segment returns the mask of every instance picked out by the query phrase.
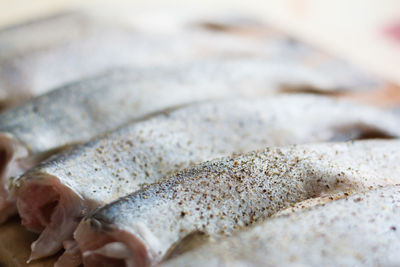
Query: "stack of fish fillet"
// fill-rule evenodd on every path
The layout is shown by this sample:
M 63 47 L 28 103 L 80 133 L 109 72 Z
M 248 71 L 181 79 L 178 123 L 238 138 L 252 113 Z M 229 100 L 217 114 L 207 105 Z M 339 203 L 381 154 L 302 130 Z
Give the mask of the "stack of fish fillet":
M 53 256 L 55 266 L 179 266 L 376 265 L 399 265 L 400 223 L 400 140 L 400 117 L 390 110 L 349 102 L 334 96 L 344 92 L 365 92 L 383 87 L 385 83 L 343 62 L 262 25 L 233 17 L 203 20 L 201 16 L 181 21 L 180 30 L 174 33 L 143 31 L 141 25 L 124 24 L 96 14 L 93 10 L 80 10 L 50 16 L 0 30 L 0 222 L 4 223 L 17 214 L 24 228 L 39 235 L 31 245 L 31 255 L 27 262 L 40 264 L 41 260 Z

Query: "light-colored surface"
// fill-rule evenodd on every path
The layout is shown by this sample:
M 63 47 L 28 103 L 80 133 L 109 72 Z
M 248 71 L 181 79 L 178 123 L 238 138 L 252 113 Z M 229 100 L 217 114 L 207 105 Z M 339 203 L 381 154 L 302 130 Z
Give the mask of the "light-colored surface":
M 96 6 L 103 5 L 107 6 L 107 12 L 111 9 L 122 14 L 138 13 L 141 9 L 156 8 L 161 10 L 165 8 L 169 9 L 190 7 L 195 10 L 206 10 L 210 13 L 232 11 L 238 13 L 253 15 L 261 20 L 266 21 L 311 43 L 320 46 L 345 58 L 374 73 L 400 84 L 400 44 L 383 33 L 385 29 L 394 23 L 400 23 L 400 1 L 396 0 L 266 0 L 249 0 L 245 1 L 235 0 L 220 0 L 214 1 L 210 0 L 196 1 L 171 0 L 167 2 L 159 0 L 144 0 L 126 1 L 118 0 L 117 3 L 123 3 L 124 8 L 116 8 L 115 1 L 107 0 L 98 1 L 92 0 L 81 1 L 73 0 L 43 0 L 32 2 L 28 0 L 1 0 L 0 5 L 0 25 L 6 25 L 24 19 L 79 6 Z
M 384 32 L 389 26 L 395 23 L 400 23 L 400 1 L 394 0 L 300 0 L 280 0 L 270 2 L 269 8 L 265 8 L 264 18 L 280 28 L 314 44 L 321 46 L 375 73 L 400 84 L 400 44 L 389 38 Z

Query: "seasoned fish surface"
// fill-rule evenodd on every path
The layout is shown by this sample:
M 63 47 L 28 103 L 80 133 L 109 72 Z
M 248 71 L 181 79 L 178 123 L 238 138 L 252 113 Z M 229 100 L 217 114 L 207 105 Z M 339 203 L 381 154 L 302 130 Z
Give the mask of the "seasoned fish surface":
M 347 191 L 362 191 L 383 185 L 399 184 L 400 141 L 359 141 L 350 143 L 316 144 L 269 148 L 262 152 L 255 152 L 241 156 L 207 162 L 181 172 L 103 207 L 91 214 L 81 222 L 75 233 L 75 237 L 82 251 L 84 265 L 95 266 L 101 262 L 109 263 L 114 261 L 129 266 L 149 266 L 158 264 L 173 244 L 188 235 L 198 231 L 214 237 L 231 234 L 234 230 L 266 218 L 294 203 L 322 194 Z
M 398 232 L 400 217 L 400 186 L 392 186 L 353 195 L 347 198 L 316 207 L 304 212 L 297 212 L 290 215 L 264 222 L 248 230 L 239 233 L 232 237 L 208 244 L 162 265 L 163 266 L 183 266 L 187 267 L 202 266 L 317 266 L 327 265 L 348 266 L 396 266 L 400 264 L 400 236 Z
M 266 95 L 276 92 L 277 88 L 271 85 L 270 75 L 268 62 L 257 60 L 250 60 L 214 61 L 210 60 L 196 63 L 177 64 L 176 66 L 135 69 L 125 69 L 108 72 L 93 78 L 67 85 L 6 112 L 0 114 L 0 151 L 4 156 L 0 164 L 0 172 L 2 176 L 0 198 L 0 210 L 9 209 L 9 212 L 0 212 L 0 221 L 4 220 L 11 214 L 15 213 L 15 205 L 6 200 L 8 192 L 8 178 L 17 176 L 36 164 L 53 152 L 66 145 L 87 140 L 108 130 L 112 130 L 130 121 L 170 107 L 203 100 L 236 96 L 246 96 Z M 248 90 L 248 80 L 252 81 L 252 88 Z
M 399 128 L 398 119 L 378 110 L 322 97 L 304 96 L 283 96 L 267 99 L 234 100 L 200 104 L 155 117 L 149 121 L 138 122 L 124 127 L 114 133 L 105 136 L 59 156 L 27 173 L 18 183 L 24 188 L 19 193 L 19 211 L 25 225 L 30 229 L 40 232 L 44 230 L 33 251 L 41 254 L 50 249 L 47 243 L 52 239 L 54 246 L 50 251 L 57 250 L 63 240 L 71 234 L 77 223 L 76 217 L 81 217 L 82 213 L 109 202 L 119 197 L 139 189 L 144 185 L 157 181 L 170 172 L 178 170 L 204 160 L 227 155 L 233 152 L 240 153 L 270 145 L 277 145 L 308 142 L 320 140 L 345 140 L 361 138 L 375 134 L 379 136 L 398 136 Z M 47 198 L 37 192 L 41 190 L 54 191 Z M 59 200 L 55 207 L 48 204 L 64 195 L 69 197 Z M 56 218 L 51 215 L 60 213 Z M 48 205 L 50 210 L 42 207 Z
M 309 142 L 323 140 L 345 140 L 361 138 L 373 134 L 388 136 L 398 136 L 400 132 L 398 119 L 378 110 L 322 97 L 296 95 L 257 99 L 221 101 L 198 104 L 176 110 L 149 120 L 128 125 L 112 133 L 60 155 L 28 172 L 17 183 L 21 188 L 18 193 L 18 209 L 23 223 L 28 229 L 43 233 L 33 247 L 33 255 L 47 255 L 58 250 L 63 240 L 70 237 L 80 218 L 83 214 L 93 209 L 159 180 L 168 174 L 203 161 L 236 153 L 241 153 L 263 148 L 267 146 Z M 57 200 L 57 206 L 49 205 Z

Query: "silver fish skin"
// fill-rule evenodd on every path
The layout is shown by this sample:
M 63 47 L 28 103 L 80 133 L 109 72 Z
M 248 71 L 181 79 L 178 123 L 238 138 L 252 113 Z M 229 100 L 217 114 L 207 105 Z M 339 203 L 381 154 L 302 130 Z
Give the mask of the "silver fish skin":
M 173 244 L 194 232 L 202 232 L 213 237 L 229 235 L 241 227 L 266 218 L 294 203 L 322 194 L 340 192 L 348 190 L 360 191 L 379 186 L 399 183 L 400 141 L 384 141 L 363 141 L 344 143 L 299 145 L 269 148 L 262 152 L 255 152 L 241 156 L 210 161 L 185 170 L 102 207 L 93 212 L 81 221 L 74 235 L 81 250 L 85 266 L 96 266 L 101 261 L 105 266 L 118 263 L 122 266 L 153 266 L 159 264 Z
M 31 100 L 24 104 L 0 114 L 0 150 L 3 156 L 0 166 L 1 179 L 0 206 L 0 221 L 4 221 L 8 216 L 15 213 L 15 207 L 12 200 L 7 201 L 9 178 L 19 175 L 59 148 L 75 142 L 82 142 L 106 131 L 114 129 L 130 121 L 166 108 L 198 101 L 239 96 L 249 96 L 266 95 L 274 93 L 277 89 L 271 81 L 270 64 L 264 60 L 215 60 L 178 64 L 168 67 L 157 67 L 122 69 L 103 73 L 95 77 L 67 85 L 49 93 Z M 252 89 L 248 88 L 250 79 Z M 8 212 L 3 211 L 8 208 Z
M 278 145 L 340 139 L 345 140 L 361 138 L 375 134 L 379 136 L 400 136 L 399 119 L 376 109 L 322 97 L 294 95 L 256 99 L 230 100 L 196 104 L 160 115 L 146 121 L 136 122 L 72 150 L 61 154 L 31 170 L 15 182 L 18 197 L 17 204 L 22 223 L 30 230 L 42 232 L 40 237 L 32 246 L 32 259 L 41 257 L 57 252 L 64 240 L 70 238 L 80 218 L 91 210 L 141 188 L 145 185 L 156 182 L 168 174 L 203 161 L 236 153 L 242 153 L 272 145 Z
M 400 235 L 399 231 L 400 211 L 400 186 L 391 186 L 358 194 L 301 212 L 269 220 L 229 238 L 210 243 L 163 264 L 160 266 L 183 266 L 187 267 L 204 266 L 325 266 L 331 265 L 340 266 L 399 266 Z

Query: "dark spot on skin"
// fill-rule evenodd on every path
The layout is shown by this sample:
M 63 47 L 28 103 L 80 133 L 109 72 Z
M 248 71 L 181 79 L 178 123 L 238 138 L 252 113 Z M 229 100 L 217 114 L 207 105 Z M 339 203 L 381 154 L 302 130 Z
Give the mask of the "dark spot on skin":
M 182 219 L 185 215 L 185 212 L 183 210 L 180 215 L 181 215 Z
M 395 137 L 379 128 L 361 123 L 354 123 L 356 124 L 343 125 L 334 129 L 336 135 L 329 141 L 346 141 L 350 140 L 354 141 L 355 140 L 378 139 L 392 139 Z
M 392 231 L 396 231 L 398 229 L 394 226 L 390 226 L 392 227 L 390 228 Z

